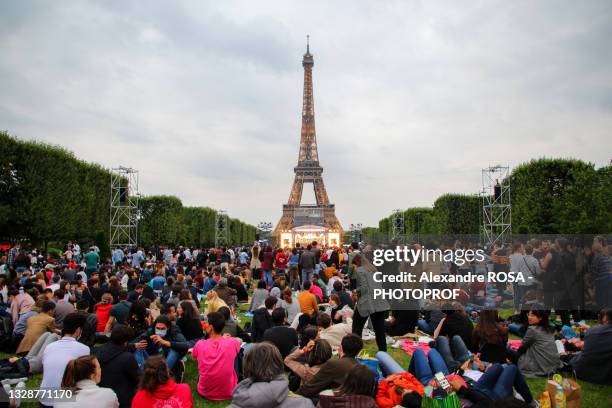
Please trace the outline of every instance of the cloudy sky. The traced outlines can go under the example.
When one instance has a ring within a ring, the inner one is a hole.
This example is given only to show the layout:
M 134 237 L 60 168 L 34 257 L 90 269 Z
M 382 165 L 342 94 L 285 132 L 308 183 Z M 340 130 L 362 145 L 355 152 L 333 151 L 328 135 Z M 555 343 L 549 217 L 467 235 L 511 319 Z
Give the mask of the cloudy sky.
M 308 33 L 315 60 L 314 85 L 317 135 L 327 191 L 344 226 L 358 222 L 371 226 L 396 208 L 430 205 L 445 192 L 476 193 L 481 187 L 481 168 L 498 163 L 513 165 L 538 157 L 575 157 L 603 166 L 612 158 L 612 2 L 608 1 L 344 1 L 272 1 L 116 1 L 8 1 L 0 3 L 0 128 L 16 136 L 64 146 L 83 159 L 107 166 L 127 165 L 140 169 L 140 190 L 145 194 L 174 194 L 186 204 L 220 208 L 247 222 L 278 221 L 283 203 L 287 201 L 298 153 L 303 73 L 301 62 Z

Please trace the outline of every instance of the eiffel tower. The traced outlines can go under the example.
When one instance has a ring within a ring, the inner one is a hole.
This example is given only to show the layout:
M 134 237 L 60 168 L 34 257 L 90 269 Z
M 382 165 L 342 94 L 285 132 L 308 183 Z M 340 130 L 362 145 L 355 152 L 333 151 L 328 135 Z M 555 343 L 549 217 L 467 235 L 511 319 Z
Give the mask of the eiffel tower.
M 297 165 L 294 169 L 295 177 L 287 204 L 283 204 L 283 213 L 275 229 L 274 234 L 281 246 L 291 246 L 300 241 L 308 241 L 304 238 L 323 236 L 323 244 L 332 245 L 340 245 L 340 239 L 343 231 L 335 214 L 335 205 L 330 203 L 322 178 L 323 168 L 319 162 L 315 126 L 312 75 L 314 60 L 309 48 L 309 44 L 307 40 L 307 50 L 303 57 L 304 79 L 303 102 L 300 146 Z M 311 184 L 314 189 L 316 204 L 312 205 L 301 204 L 302 194 L 305 184 Z

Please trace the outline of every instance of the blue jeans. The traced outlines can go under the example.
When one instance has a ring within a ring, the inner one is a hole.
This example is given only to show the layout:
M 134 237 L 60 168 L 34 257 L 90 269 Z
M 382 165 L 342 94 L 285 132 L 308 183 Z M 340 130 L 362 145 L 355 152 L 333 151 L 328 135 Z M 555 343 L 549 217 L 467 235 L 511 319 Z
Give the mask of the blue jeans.
M 434 377 L 434 373 L 441 372 L 445 375 L 449 374 L 448 368 L 439 352 L 435 349 L 431 349 L 428 356 L 426 356 L 424 351 L 420 349 L 416 349 L 411 358 L 408 371 L 413 374 L 422 384 L 427 385 Z
M 436 348 L 437 350 L 443 358 L 447 367 L 452 371 L 460 367 L 469 357 L 470 353 L 460 336 L 454 335 L 450 342 L 446 336 L 439 336 L 436 340 Z
M 172 349 L 168 353 L 165 357 L 167 366 L 171 370 L 173 369 L 177 362 L 179 360 L 184 356 Z M 138 366 L 141 371 L 143 370 L 145 361 L 149 356 L 148 352 L 144 349 L 138 349 L 134 352 L 134 356 L 137 362 Z
M 493 400 L 500 400 L 511 395 L 514 387 L 528 405 L 533 400 L 533 397 L 524 378 L 515 365 L 506 365 L 494 364 L 481 377 L 474 386 L 478 390 Z
M 311 281 L 312 276 L 313 272 L 313 269 L 303 269 L 301 274 L 302 280 L 302 284 L 307 281 Z
M 385 377 L 386 376 L 396 374 L 402 372 L 406 372 L 388 353 L 383 351 L 379 351 L 376 355 L 377 360 L 378 358 L 379 365 Z
M 266 285 L 271 287 L 273 283 L 272 272 L 271 270 L 265 270 L 263 271 L 264 277 L 264 281 L 266 284 Z
M 523 325 L 516 323 L 511 323 L 508 325 L 508 329 L 510 333 L 520 337 L 523 337 L 526 331 Z
M 428 334 L 432 335 L 434 331 L 434 328 L 431 328 L 431 327 L 428 322 L 423 319 L 419 319 L 417 322 L 418 329 Z

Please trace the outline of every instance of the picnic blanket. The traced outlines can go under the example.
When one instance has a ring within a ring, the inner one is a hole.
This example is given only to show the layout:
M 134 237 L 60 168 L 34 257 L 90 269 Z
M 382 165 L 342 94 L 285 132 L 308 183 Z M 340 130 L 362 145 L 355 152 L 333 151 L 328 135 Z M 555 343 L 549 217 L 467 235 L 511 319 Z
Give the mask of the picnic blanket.
M 416 349 L 420 349 L 424 351 L 427 356 L 430 350 L 430 346 L 426 343 L 420 343 L 410 339 L 406 339 L 402 341 L 401 348 L 405 351 L 406 351 L 411 357 Z

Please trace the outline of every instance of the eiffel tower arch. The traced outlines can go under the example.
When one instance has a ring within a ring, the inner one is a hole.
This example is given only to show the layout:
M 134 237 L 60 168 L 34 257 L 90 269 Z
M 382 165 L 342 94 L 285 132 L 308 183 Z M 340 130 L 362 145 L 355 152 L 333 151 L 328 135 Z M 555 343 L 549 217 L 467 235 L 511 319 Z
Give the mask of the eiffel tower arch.
M 316 241 L 324 245 L 339 246 L 342 241 L 343 230 L 335 214 L 335 207 L 329 200 L 322 177 L 323 169 L 319 162 L 315 126 L 312 72 L 314 60 L 307 43 L 307 50 L 303 57 L 302 63 L 304 70 L 304 84 L 302 118 L 300 142 L 297 166 L 294 167 L 294 180 L 287 204 L 283 204 L 283 213 L 273 233 L 279 244 L 284 247 L 294 246 L 296 242 L 305 243 Z M 311 205 L 301 203 L 305 184 L 313 186 L 316 203 Z

